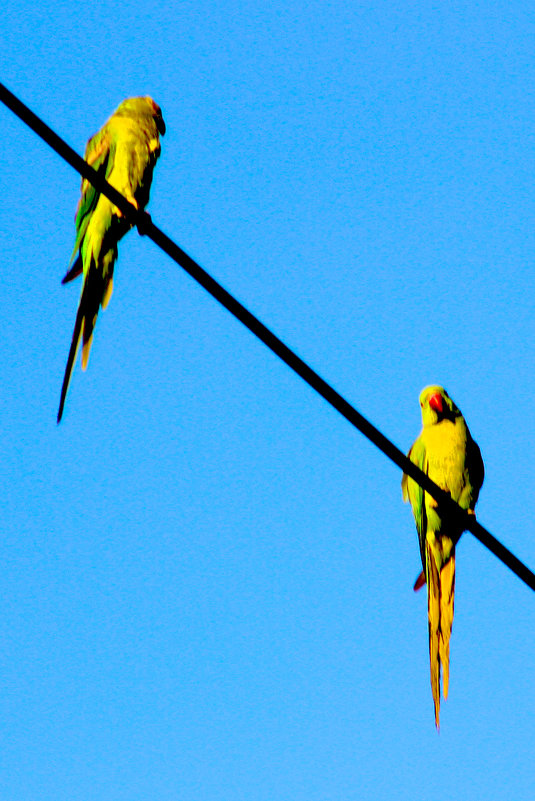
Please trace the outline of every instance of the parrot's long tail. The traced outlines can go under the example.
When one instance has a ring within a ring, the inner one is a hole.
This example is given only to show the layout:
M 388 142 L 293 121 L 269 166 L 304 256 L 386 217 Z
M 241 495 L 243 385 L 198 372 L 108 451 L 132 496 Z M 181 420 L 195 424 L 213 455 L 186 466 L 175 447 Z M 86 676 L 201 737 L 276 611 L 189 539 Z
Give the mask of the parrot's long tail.
M 61 392 L 60 403 L 57 418 L 57 424 L 61 421 L 63 413 L 66 397 L 70 382 L 74 365 L 79 347 L 84 319 L 84 309 L 80 300 L 77 312 L 73 334 L 65 371 Z
M 439 728 L 440 697 L 440 668 L 442 664 L 443 696 L 447 699 L 449 684 L 449 645 L 452 628 L 454 609 L 455 561 L 454 552 L 439 573 L 431 546 L 426 542 L 426 551 L 428 599 L 429 643 L 431 684 L 434 702 L 436 727 Z
M 93 331 L 100 308 L 105 308 L 110 299 L 113 287 L 113 260 L 106 276 L 92 265 L 85 277 L 76 317 L 71 343 L 64 376 L 57 419 L 58 424 L 62 417 L 67 393 L 81 340 L 83 341 L 82 354 L 82 369 L 86 370 L 93 336 Z M 70 280 L 68 273 L 65 279 Z

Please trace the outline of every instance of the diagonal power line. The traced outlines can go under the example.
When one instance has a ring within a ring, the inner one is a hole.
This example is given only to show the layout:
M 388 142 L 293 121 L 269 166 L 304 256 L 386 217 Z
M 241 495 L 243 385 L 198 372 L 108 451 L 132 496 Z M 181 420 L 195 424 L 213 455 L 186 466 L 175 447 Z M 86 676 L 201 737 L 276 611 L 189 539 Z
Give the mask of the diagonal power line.
M 535 590 L 535 574 L 485 528 L 470 514 L 460 508 L 457 503 L 422 471 L 398 448 L 329 384 L 211 276 L 171 239 L 153 223 L 148 213 L 139 211 L 61 138 L 0 82 L 0 100 L 78 172 L 114 203 L 138 229 L 140 233 L 147 236 L 213 296 L 221 304 L 357 429 L 439 503 L 443 512 L 455 519 L 533 590 Z

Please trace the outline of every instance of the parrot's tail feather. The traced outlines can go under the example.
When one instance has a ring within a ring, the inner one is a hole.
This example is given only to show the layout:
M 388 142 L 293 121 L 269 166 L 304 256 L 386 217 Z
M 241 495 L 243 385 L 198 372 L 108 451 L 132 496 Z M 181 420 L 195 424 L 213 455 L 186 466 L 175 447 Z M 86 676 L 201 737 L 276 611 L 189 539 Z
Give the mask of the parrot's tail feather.
M 76 259 L 73 265 L 68 271 L 62 280 L 62 284 L 66 284 L 80 275 L 83 271 L 83 266 L 81 254 L 79 254 Z
M 439 643 L 440 661 L 442 666 L 443 692 L 444 698 L 447 698 L 449 685 L 449 645 L 453 622 L 454 608 L 455 566 L 455 555 L 453 554 L 448 562 L 445 564 L 440 573 L 440 636 Z
M 440 655 L 439 650 L 440 628 L 440 586 L 438 569 L 430 545 L 426 541 L 426 565 L 428 592 L 428 613 L 429 635 L 430 670 L 431 685 L 434 702 L 436 727 L 439 728 L 440 699 Z
M 83 330 L 82 363 L 82 369 L 85 371 L 87 367 L 93 339 L 93 334 L 98 315 L 99 306 L 98 301 L 94 314 L 86 312 Z
M 423 570 L 418 576 L 414 584 L 413 589 L 415 591 L 417 591 L 421 589 L 426 583 L 425 573 Z
M 92 264 L 87 274 L 82 294 L 81 303 L 85 310 L 85 317 L 83 331 L 82 364 L 83 371 L 87 368 L 93 338 L 93 334 L 100 308 L 104 308 L 109 301 L 113 286 L 113 261 L 116 255 L 116 250 L 111 250 L 105 257 L 108 261 L 108 272 L 104 275 L 101 269 L 94 269 Z
M 94 329 L 103 297 L 111 279 L 111 274 L 106 279 L 93 261 L 85 276 L 77 312 L 76 320 L 63 383 L 58 414 L 58 423 L 61 419 L 73 368 L 81 340 L 82 342 L 82 369 L 86 369 L 88 362 L 92 341 Z M 110 272 L 113 266 L 112 262 Z
M 433 552 L 432 546 L 426 541 L 426 567 L 428 591 L 428 608 L 430 661 L 431 683 L 435 709 L 435 719 L 437 730 L 439 726 L 440 698 L 440 677 L 442 665 L 442 674 L 443 696 L 447 698 L 449 686 L 449 644 L 452 629 L 454 610 L 455 564 L 454 552 L 439 571 Z
M 73 369 L 83 332 L 84 322 L 84 311 L 80 302 L 77 312 L 73 334 L 64 376 L 57 419 L 57 423 L 61 422 L 67 393 L 72 375 Z
M 103 310 L 105 310 L 111 298 L 113 290 L 113 278 L 111 275 L 104 290 L 104 294 L 101 306 Z
M 82 370 L 86 370 L 88 365 L 89 357 L 93 339 L 93 334 L 91 333 L 90 337 L 85 342 L 85 335 L 84 337 L 84 341 L 82 349 L 82 358 L 81 362 Z

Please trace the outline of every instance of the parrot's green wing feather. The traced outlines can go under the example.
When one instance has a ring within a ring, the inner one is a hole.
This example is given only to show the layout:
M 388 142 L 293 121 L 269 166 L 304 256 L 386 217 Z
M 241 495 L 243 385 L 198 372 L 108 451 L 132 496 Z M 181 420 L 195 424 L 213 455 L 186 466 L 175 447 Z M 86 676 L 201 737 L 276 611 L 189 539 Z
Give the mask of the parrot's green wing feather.
M 403 499 L 410 502 L 415 520 L 419 539 L 422 562 L 425 568 L 425 541 L 427 529 L 427 520 L 424 497 L 424 491 L 421 486 L 408 476 L 403 473 L 402 484 Z M 426 473 L 426 450 L 423 437 L 420 435 L 411 448 L 408 454 L 408 458 L 418 467 Z
M 103 129 L 93 136 L 87 144 L 84 159 L 99 173 L 108 179 L 113 168 L 115 158 L 116 142 L 111 133 L 111 125 L 106 125 Z M 82 178 L 81 192 L 82 192 L 78 206 L 75 220 L 76 232 L 75 244 L 71 258 L 71 263 L 79 251 L 85 237 L 91 216 L 96 206 L 100 192 L 88 181 Z M 76 269 L 76 262 L 63 279 L 62 283 L 66 283 L 79 275 L 82 270 L 82 264 Z

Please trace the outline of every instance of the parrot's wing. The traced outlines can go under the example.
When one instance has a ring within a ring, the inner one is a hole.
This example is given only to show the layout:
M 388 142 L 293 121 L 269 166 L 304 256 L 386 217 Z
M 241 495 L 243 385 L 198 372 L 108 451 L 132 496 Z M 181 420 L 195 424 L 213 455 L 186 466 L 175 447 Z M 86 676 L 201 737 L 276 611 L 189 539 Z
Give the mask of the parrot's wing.
M 402 484 L 403 499 L 410 502 L 415 520 L 418 533 L 423 566 L 425 566 L 425 544 L 427 529 L 427 519 L 425 505 L 424 491 L 421 486 L 408 476 L 403 473 Z M 426 466 L 426 453 L 425 442 L 421 434 L 414 443 L 407 455 L 410 460 L 423 471 L 427 473 Z
M 106 124 L 103 129 L 96 134 L 88 141 L 84 157 L 86 162 L 101 174 L 108 179 L 114 164 L 116 145 L 115 139 L 111 134 L 111 126 Z M 70 262 L 72 263 L 76 256 L 84 239 L 91 216 L 96 206 L 100 193 L 87 179 L 83 178 L 81 188 L 81 196 L 79 201 L 75 220 L 76 230 L 76 239 Z M 79 254 L 75 262 L 64 277 L 61 283 L 66 283 L 81 274 L 83 268 L 82 261 Z
M 473 509 L 478 499 L 479 493 L 484 480 L 484 464 L 482 458 L 480 449 L 476 442 L 470 436 L 467 445 L 466 461 L 470 482 L 470 497 L 466 508 Z

